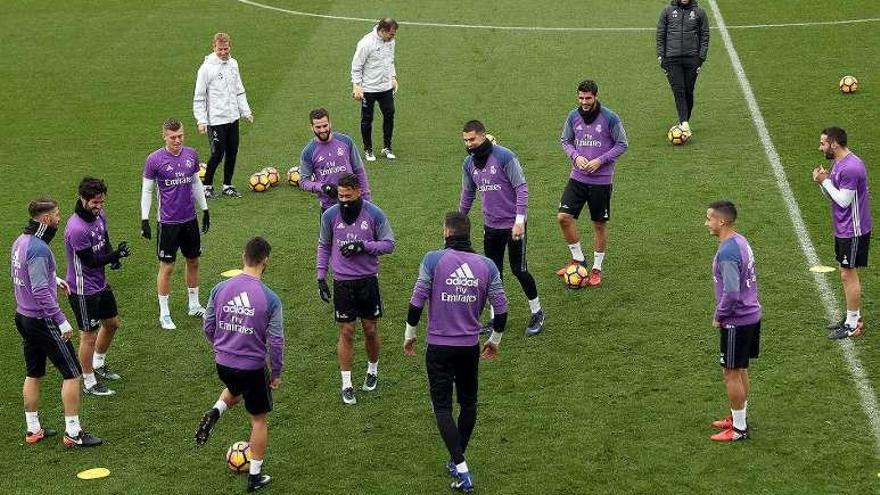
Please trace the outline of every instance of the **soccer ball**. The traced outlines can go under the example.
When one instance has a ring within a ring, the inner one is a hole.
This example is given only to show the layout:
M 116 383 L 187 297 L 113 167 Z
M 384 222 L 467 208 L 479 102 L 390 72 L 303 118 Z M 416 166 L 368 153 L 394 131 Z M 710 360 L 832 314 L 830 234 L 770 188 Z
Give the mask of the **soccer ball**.
M 228 468 L 232 471 L 238 473 L 248 472 L 249 468 L 249 463 L 251 459 L 251 450 L 248 442 L 244 441 L 238 441 L 228 448 L 226 455 L 226 463 Z
M 199 166 L 198 174 L 200 181 L 204 181 L 207 170 L 207 167 L 205 163 L 200 163 Z
M 270 186 L 273 187 L 277 186 L 280 180 L 279 171 L 274 167 L 267 167 L 260 172 L 267 174 L 270 182 Z
M 268 174 L 262 172 L 258 172 L 250 176 L 248 183 L 250 189 L 255 192 L 265 192 L 270 186 L 270 179 Z
M 287 173 L 287 180 L 289 185 L 296 187 L 298 187 L 301 179 L 300 170 L 298 166 L 294 166 L 289 169 Z
M 846 75 L 840 80 L 839 84 L 839 88 L 841 92 L 846 94 L 855 92 L 859 89 L 860 85 L 859 81 L 855 77 L 850 75 Z
M 680 125 L 676 124 L 668 130 L 667 137 L 669 142 L 674 145 L 681 145 L 688 141 L 690 134 L 686 132 L 682 129 Z
M 564 283 L 567 288 L 574 289 L 578 289 L 584 287 L 590 274 L 586 267 L 579 263 L 575 263 L 568 266 L 565 271 L 563 278 Z

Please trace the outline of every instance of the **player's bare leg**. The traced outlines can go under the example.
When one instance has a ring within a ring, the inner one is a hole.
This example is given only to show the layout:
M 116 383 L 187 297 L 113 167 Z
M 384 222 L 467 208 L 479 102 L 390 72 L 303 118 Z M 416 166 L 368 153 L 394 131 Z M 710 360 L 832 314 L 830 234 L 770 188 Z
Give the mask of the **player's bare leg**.
M 590 275 L 586 285 L 594 287 L 601 284 L 602 263 L 604 260 L 607 243 L 608 231 L 607 222 L 595 222 L 594 220 L 593 225 L 594 230 L 593 237 L 594 260 Z
M 171 318 L 169 303 L 169 297 L 171 289 L 171 279 L 174 269 L 174 262 L 160 261 L 157 277 L 157 290 L 160 310 L 159 321 L 162 328 L 168 330 L 175 330 L 176 326 Z
M 204 445 L 207 441 L 216 423 L 224 412 L 237 404 L 241 401 L 241 396 L 236 396 L 232 395 L 228 388 L 224 388 L 214 406 L 205 412 L 199 424 L 195 437 L 196 444 L 200 446 Z
M 119 375 L 109 369 L 105 363 L 106 355 L 118 329 L 120 324 L 118 316 L 113 318 L 101 320 L 101 325 L 97 333 L 97 337 L 92 358 L 93 368 L 96 374 L 108 380 L 116 380 L 121 379 Z M 80 358 L 82 362 L 85 371 L 85 362 L 81 356 Z
M 205 314 L 205 310 L 200 303 L 198 294 L 199 280 L 199 258 L 186 258 L 186 264 L 185 277 L 188 295 L 188 315 L 203 318 Z
M 271 477 L 262 474 L 261 470 L 268 438 L 268 434 L 267 413 L 249 416 L 252 427 L 249 444 L 251 452 L 251 457 L 247 491 L 252 492 L 270 483 Z
M 843 285 L 846 305 L 846 313 L 845 318 L 841 323 L 828 326 L 831 331 L 828 335 L 828 339 L 839 339 L 857 336 L 861 334 L 863 329 L 863 323 L 860 312 L 861 287 L 859 275 L 855 268 L 850 268 L 840 267 L 840 272 L 841 280 Z
M 356 400 L 351 380 L 351 373 L 353 357 L 354 323 L 344 322 L 339 324 L 339 336 L 337 346 L 337 352 L 342 380 L 342 394 L 344 403 L 349 404 L 355 404 Z
M 83 380 L 83 392 L 89 395 L 100 396 L 106 396 L 113 395 L 115 392 L 107 387 L 96 379 L 93 364 L 93 358 L 98 331 L 81 331 L 78 353 L 79 359 L 81 364 Z
M 731 410 L 731 424 L 719 433 L 710 437 L 712 441 L 729 442 L 736 441 L 748 438 L 748 429 L 746 421 L 746 414 L 745 405 L 747 398 L 748 386 L 749 382 L 748 375 L 748 369 L 728 369 L 724 368 L 723 373 L 724 379 Z
M 580 245 L 580 235 L 577 229 L 576 220 L 571 214 L 559 212 L 557 218 L 564 238 L 571 252 L 572 256 L 570 261 L 566 265 L 556 272 L 558 276 L 563 276 L 567 267 L 572 264 L 579 263 L 583 264 L 585 261 Z
M 361 321 L 364 332 L 365 340 L 365 347 L 368 358 L 368 369 L 362 389 L 367 391 L 371 391 L 375 389 L 377 384 L 377 371 L 380 348 L 380 342 L 378 334 L 378 322 L 375 320 L 367 320 L 365 319 Z

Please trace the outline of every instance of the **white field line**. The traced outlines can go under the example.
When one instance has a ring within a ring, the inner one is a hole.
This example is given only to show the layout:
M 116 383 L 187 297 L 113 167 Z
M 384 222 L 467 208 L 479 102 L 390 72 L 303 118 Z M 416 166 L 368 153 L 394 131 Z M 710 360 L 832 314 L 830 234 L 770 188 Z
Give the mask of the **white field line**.
M 727 27 L 715 0 L 709 0 L 710 5 L 739 84 L 748 106 L 756 129 L 775 176 L 778 188 L 783 198 L 799 244 L 809 266 L 820 264 L 815 248 L 807 230 L 800 210 L 792 191 L 783 166 L 771 138 L 765 122 Z M 851 340 L 845 339 L 838 341 L 851 376 L 860 398 L 860 403 L 872 430 L 875 440 L 876 455 L 880 456 L 880 411 L 874 390 L 858 357 L 855 346 Z M 825 274 L 813 273 L 813 277 L 828 320 L 834 321 L 839 320 L 838 301 L 829 285 Z
M 505 26 L 408 21 L 397 21 L 401 25 L 427 27 L 473 29 L 504 31 L 549 32 L 656 32 L 656 27 L 553 27 L 529 26 Z M 255 7 L 295 16 L 308 17 L 331 20 L 370 23 L 375 24 L 377 19 L 324 14 L 286 9 L 249 0 L 234 0 L 240 3 Z M 803 27 L 852 24 L 880 22 L 880 18 L 864 18 L 847 20 L 807 22 L 771 24 L 739 25 L 728 26 L 727 29 L 753 29 L 791 27 Z

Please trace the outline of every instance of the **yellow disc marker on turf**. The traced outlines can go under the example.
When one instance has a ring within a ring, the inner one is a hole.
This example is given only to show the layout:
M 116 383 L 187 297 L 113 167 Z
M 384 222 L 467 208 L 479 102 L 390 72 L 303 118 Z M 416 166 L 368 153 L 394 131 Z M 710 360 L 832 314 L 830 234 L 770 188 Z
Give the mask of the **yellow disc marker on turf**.
M 221 276 L 228 278 L 233 277 L 239 275 L 244 272 L 240 269 L 230 269 L 232 270 L 228 270 L 221 273 Z
M 82 471 L 77 474 L 78 478 L 86 480 L 103 478 L 109 476 L 110 470 L 106 468 L 93 468 L 86 470 Z
M 819 273 L 825 273 L 832 272 L 836 270 L 834 267 L 822 265 L 814 265 L 816 266 L 812 266 L 808 269 L 812 272 Z

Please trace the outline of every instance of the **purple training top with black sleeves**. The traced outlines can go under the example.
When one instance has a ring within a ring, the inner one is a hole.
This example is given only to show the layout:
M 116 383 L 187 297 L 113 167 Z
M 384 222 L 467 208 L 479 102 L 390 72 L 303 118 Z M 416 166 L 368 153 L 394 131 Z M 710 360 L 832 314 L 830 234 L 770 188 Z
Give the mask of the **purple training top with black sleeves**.
M 282 305 L 279 297 L 258 278 L 247 274 L 241 274 L 220 283 L 212 289 L 207 306 L 204 325 L 204 333 L 213 346 L 216 363 L 227 367 L 244 370 L 263 369 L 266 365 L 268 355 L 272 378 L 280 377 L 284 364 L 283 356 L 285 341 L 283 329 Z
M 300 159 L 300 171 L 301 175 L 300 188 L 317 194 L 321 208 L 325 210 L 336 203 L 336 198 L 330 197 L 321 190 L 322 185 L 329 183 L 337 186 L 340 177 L 351 173 L 357 175 L 364 200 L 371 201 L 371 195 L 366 172 L 355 144 L 347 134 L 333 132 L 328 142 L 323 142 L 316 138 L 311 141 L 302 151 Z
M 721 243 L 713 261 L 713 270 L 716 305 L 714 319 L 722 325 L 744 326 L 754 324 L 761 320 L 762 310 L 758 300 L 758 289 L 753 252 L 746 238 L 736 232 L 729 238 Z
M 507 313 L 507 301 L 499 272 L 494 262 L 484 256 L 470 252 L 451 249 L 444 249 L 427 253 L 422 260 L 410 304 L 421 309 L 428 302 L 427 344 L 453 346 L 473 346 L 478 344 L 481 325 L 479 317 L 488 300 L 496 314 Z
M 193 182 L 198 179 L 199 161 L 197 152 L 192 148 L 183 146 L 179 155 L 174 155 L 163 147 L 150 154 L 146 160 L 143 174 L 143 178 L 155 181 L 157 186 L 158 212 L 158 222 L 168 224 L 178 224 L 188 222 L 196 218 Z
M 377 275 L 379 268 L 379 256 L 393 252 L 395 248 L 395 241 L 393 232 L 385 214 L 379 207 L 367 201 L 363 201 L 359 215 L 350 225 L 343 220 L 338 203 L 323 213 L 317 248 L 317 279 L 325 279 L 329 267 L 333 272 L 333 277 L 336 281 L 360 279 Z M 363 241 L 365 251 L 347 258 L 341 255 L 341 246 L 354 241 Z
M 21 234 L 13 244 L 11 255 L 11 276 L 13 282 L 17 313 L 27 317 L 49 320 L 59 327 L 67 320 L 60 308 L 57 297 L 56 262 L 53 254 L 47 243 L 35 235 Z
M 570 178 L 582 183 L 603 185 L 612 184 L 616 161 L 629 148 L 626 134 L 619 116 L 611 110 L 602 106 L 594 121 L 588 124 L 580 114 L 577 108 L 572 110 L 565 121 L 560 141 L 563 150 L 570 159 L 572 166 Z M 601 162 L 599 168 L 590 174 L 575 165 L 575 160 L 579 155 L 589 160 L 597 159 Z
M 839 206 L 835 201 L 831 201 L 833 227 L 835 237 L 842 238 L 854 238 L 872 232 L 872 222 L 867 175 L 865 164 L 855 153 L 850 153 L 832 165 L 829 176 L 833 186 L 838 189 L 844 189 L 854 191 L 854 195 L 850 204 L 845 207 Z
M 521 165 L 517 157 L 511 150 L 499 145 L 492 145 L 492 151 L 483 167 L 477 167 L 473 156 L 466 157 L 463 163 L 462 186 L 459 209 L 464 215 L 468 213 L 475 198 L 476 190 L 480 191 L 485 226 L 495 229 L 509 229 L 513 227 L 517 216 L 525 217 L 527 213 L 528 197 L 528 188 Z
M 109 238 L 107 234 L 107 227 L 105 214 L 102 210 L 93 221 L 89 222 L 76 213 L 71 216 L 67 223 L 64 234 L 65 250 L 67 263 L 66 280 L 70 287 L 71 293 L 81 295 L 90 295 L 98 293 L 107 288 L 107 283 L 104 265 L 93 267 L 85 266 L 76 252 L 86 249 L 91 250 L 94 255 L 105 255 L 110 253 Z

